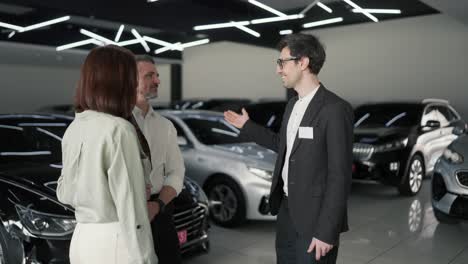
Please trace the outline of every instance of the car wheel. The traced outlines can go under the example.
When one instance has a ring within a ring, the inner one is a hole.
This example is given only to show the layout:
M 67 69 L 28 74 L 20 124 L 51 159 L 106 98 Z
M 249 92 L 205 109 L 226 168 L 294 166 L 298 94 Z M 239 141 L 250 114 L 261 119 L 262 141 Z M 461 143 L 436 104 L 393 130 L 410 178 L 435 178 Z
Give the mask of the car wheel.
M 205 189 L 210 202 L 210 215 L 213 221 L 220 226 L 229 227 L 233 227 L 239 225 L 246 220 L 246 206 L 243 194 L 237 183 L 233 180 L 227 177 L 219 177 L 212 180 L 207 184 Z
M 446 224 L 453 224 L 451 225 L 458 224 L 459 222 L 459 220 L 451 217 L 443 212 L 441 211 L 440 211 L 434 207 L 433 206 L 433 211 L 434 215 L 438 222 Z
M 422 182 L 425 174 L 425 168 L 423 159 L 420 155 L 416 154 L 411 158 L 408 169 L 405 175 L 403 180 L 398 187 L 400 194 L 409 196 L 413 196 L 417 194 L 420 190 L 422 186 Z

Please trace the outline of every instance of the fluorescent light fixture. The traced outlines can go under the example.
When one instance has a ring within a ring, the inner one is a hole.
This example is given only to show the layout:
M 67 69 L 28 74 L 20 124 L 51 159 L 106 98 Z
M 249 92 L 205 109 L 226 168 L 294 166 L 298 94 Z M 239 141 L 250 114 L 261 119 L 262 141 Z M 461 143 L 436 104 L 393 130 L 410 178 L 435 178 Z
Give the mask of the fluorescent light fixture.
M 257 32 L 246 27 L 242 25 L 236 25 L 237 28 L 244 31 L 245 32 L 254 36 L 258 38 L 259 37 L 261 36 L 260 33 Z
M 359 6 L 350 0 L 342 0 L 344 1 L 353 7 L 353 8 L 358 10 L 358 11 L 366 16 L 370 19 L 375 22 L 376 22 L 380 21 L 374 16 L 368 12 L 363 9 Z
M 305 14 L 307 12 L 319 2 L 319 0 L 314 0 L 314 1 L 303 9 L 300 13 L 301 14 Z
M 157 2 L 159 0 L 147 0 L 148 3 Z
M 92 44 L 98 45 L 102 47 L 103 43 L 93 38 L 91 38 L 86 40 L 70 43 L 65 45 L 59 46 L 55 49 L 58 51 L 61 51 L 85 45 Z
M 135 44 L 140 43 L 140 40 L 138 39 L 131 39 L 133 40 L 122 41 L 117 43 L 118 46 L 122 46 L 121 47 Z
M 401 10 L 397 9 L 361 9 L 369 13 L 387 14 L 401 14 Z M 362 11 L 357 9 L 353 9 L 352 12 L 357 13 L 362 13 Z
M 281 16 L 287 16 L 287 15 L 281 12 L 266 5 L 255 0 L 248 0 L 248 2 L 259 7 L 276 15 Z
M 18 26 L 2 22 L 0 22 L 0 27 L 2 27 L 14 30 L 19 31 L 23 30 L 23 27 Z
M 9 39 L 13 37 L 15 35 L 16 31 L 13 31 L 9 33 L 8 36 Z
M 115 42 L 119 42 L 121 36 L 124 29 L 124 25 L 123 24 L 119 27 L 118 31 L 114 40 Z
M 182 48 L 179 46 L 165 41 L 161 40 L 146 36 L 142 37 L 148 42 L 162 46 L 170 48 L 170 49 L 182 51 Z
M 222 28 L 235 27 L 238 25 L 245 26 L 250 24 L 250 22 L 248 21 L 241 21 L 237 22 L 230 22 L 224 23 L 212 24 L 196 26 L 193 29 L 197 31 L 201 30 L 214 29 Z
M 281 35 L 286 35 L 294 33 L 292 32 L 294 31 L 287 29 L 289 30 L 282 30 L 278 33 Z
M 332 13 L 333 11 L 333 10 L 324 4 L 320 2 L 319 3 L 318 1 L 317 6 L 321 7 L 321 8 L 329 13 Z
M 131 31 L 134 36 L 139 40 L 140 40 L 141 45 L 143 46 L 146 52 L 150 52 L 151 50 L 144 38 L 140 35 L 136 29 L 132 29 Z
M 54 24 L 60 23 L 66 21 L 70 19 L 70 16 L 66 16 L 62 17 L 39 23 L 35 24 L 25 27 L 21 30 L 18 32 L 24 32 L 36 29 Z
M 169 46 L 165 46 L 167 47 L 163 47 L 155 50 L 155 54 L 159 54 L 169 50 L 175 50 L 173 49 Z M 175 46 L 179 46 L 181 43 L 182 42 L 178 42 L 173 44 Z M 182 48 L 180 51 L 181 51 L 184 49 Z
M 80 33 L 87 36 L 91 38 L 93 38 L 97 40 L 106 44 L 112 44 L 117 45 L 117 43 L 113 41 L 99 35 L 84 29 L 80 29 Z
M 303 25 L 304 28 L 308 28 L 315 27 L 323 25 L 335 23 L 342 22 L 343 20 L 343 18 L 341 17 L 337 17 L 339 18 L 336 18 L 324 20 L 313 22 L 308 23 L 304 24 Z
M 173 45 L 181 48 L 180 50 L 191 47 L 205 44 L 209 43 L 209 39 L 201 39 L 203 40 L 199 40 L 185 43 L 181 44 L 181 42 L 174 43 Z M 155 54 L 159 54 L 166 51 L 171 50 L 175 50 L 170 48 L 172 47 L 163 47 L 155 50 Z
M 304 15 L 302 14 L 297 14 L 295 15 L 289 15 L 285 17 L 271 17 L 267 18 L 257 19 L 251 21 L 251 24 L 257 24 L 273 22 L 288 20 L 299 19 L 304 18 Z
M 185 48 L 201 45 L 209 43 L 211 41 L 208 39 L 201 39 L 203 40 L 194 41 L 185 43 L 181 45 L 184 49 Z

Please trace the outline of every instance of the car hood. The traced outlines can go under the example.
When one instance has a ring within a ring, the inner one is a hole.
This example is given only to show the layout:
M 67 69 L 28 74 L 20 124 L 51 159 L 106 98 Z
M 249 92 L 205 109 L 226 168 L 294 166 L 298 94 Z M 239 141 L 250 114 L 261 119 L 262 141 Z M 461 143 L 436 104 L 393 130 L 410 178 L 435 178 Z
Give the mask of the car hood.
M 0 173 L 9 180 L 33 187 L 50 195 L 55 197 L 55 193 L 56 183 L 60 175 L 61 171 L 61 164 L 37 163 L 22 163 L 21 166 L 0 167 Z
M 217 150 L 224 152 L 237 157 L 251 163 L 260 163 L 271 164 L 271 167 L 273 167 L 275 163 L 277 154 L 273 151 L 259 145 L 255 143 L 239 143 L 237 144 L 233 144 L 213 145 L 212 147 Z
M 410 132 L 410 128 L 394 128 L 381 127 L 377 128 L 354 128 L 354 143 L 377 144 L 383 143 L 394 140 L 397 140 L 408 136 Z

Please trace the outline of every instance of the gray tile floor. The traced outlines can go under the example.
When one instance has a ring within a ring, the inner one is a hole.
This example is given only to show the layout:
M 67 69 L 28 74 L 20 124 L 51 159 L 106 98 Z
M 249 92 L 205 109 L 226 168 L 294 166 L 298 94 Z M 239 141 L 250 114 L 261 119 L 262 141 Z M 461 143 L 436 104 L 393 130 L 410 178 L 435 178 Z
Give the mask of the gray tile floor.
M 397 263 L 426 264 L 468 264 L 468 223 L 463 223 L 456 225 L 439 224 L 434 217 L 430 200 L 430 180 L 426 180 L 420 193 L 415 197 L 399 197 L 395 188 L 376 184 L 368 184 L 354 183 L 349 204 L 350 231 L 342 235 L 338 263 L 343 264 L 393 264 Z M 275 222 L 251 221 L 238 228 L 228 229 L 213 226 L 210 233 L 211 239 L 211 250 L 208 254 L 196 255 L 184 259 L 185 264 L 206 264 L 217 263 L 228 264 L 232 263 L 253 264 L 275 263 L 274 239 L 275 235 Z

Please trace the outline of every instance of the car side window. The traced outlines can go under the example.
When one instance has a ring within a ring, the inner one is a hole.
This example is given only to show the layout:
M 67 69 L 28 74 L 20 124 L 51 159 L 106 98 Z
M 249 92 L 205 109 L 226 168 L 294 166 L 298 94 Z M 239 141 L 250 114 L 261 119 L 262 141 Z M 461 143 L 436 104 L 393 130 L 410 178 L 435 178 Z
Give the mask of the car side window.
M 438 121 L 440 122 L 437 106 L 433 105 L 429 105 L 425 110 L 421 120 L 421 126 L 425 126 L 429 120 Z
M 438 109 L 441 125 L 443 127 L 445 127 L 449 125 L 450 123 L 451 122 L 455 120 L 455 116 L 452 115 L 452 114 L 447 107 L 443 106 L 437 106 L 437 111 Z
M 12 126 L 0 126 L 0 153 L 19 152 L 23 152 L 32 151 L 31 147 L 28 147 L 27 141 L 24 134 L 23 128 Z

